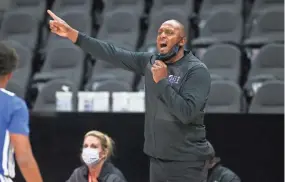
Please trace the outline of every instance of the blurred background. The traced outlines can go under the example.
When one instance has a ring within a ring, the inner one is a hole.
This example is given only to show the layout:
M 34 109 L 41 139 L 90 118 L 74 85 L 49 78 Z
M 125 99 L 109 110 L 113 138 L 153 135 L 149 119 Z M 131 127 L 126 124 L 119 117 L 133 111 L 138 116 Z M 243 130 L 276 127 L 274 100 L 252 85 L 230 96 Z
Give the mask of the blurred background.
M 80 164 L 79 155 L 83 134 L 87 131 L 93 129 L 104 131 L 111 135 L 117 143 L 117 154 L 114 161 L 124 173 L 130 182 L 148 182 L 148 161 L 142 150 L 143 141 L 144 97 L 144 78 L 134 73 L 114 66 L 92 57 L 69 41 L 50 33 L 48 27 L 49 18 L 45 10 L 50 9 L 74 28 L 88 35 L 108 42 L 128 50 L 154 52 L 158 26 L 168 19 L 175 19 L 184 24 L 187 30 L 188 42 L 185 49 L 189 49 L 208 66 L 212 79 L 212 87 L 208 102 L 205 121 L 209 139 L 226 165 L 232 169 L 246 182 L 277 182 L 283 180 L 284 88 L 284 0 L 279 0 L 80 0 L 0 0 L 0 40 L 6 41 L 18 52 L 20 63 L 6 89 L 26 100 L 31 111 L 32 144 L 45 180 L 54 182 L 66 180 L 74 168 Z M 17 182 L 22 180 L 18 172 Z

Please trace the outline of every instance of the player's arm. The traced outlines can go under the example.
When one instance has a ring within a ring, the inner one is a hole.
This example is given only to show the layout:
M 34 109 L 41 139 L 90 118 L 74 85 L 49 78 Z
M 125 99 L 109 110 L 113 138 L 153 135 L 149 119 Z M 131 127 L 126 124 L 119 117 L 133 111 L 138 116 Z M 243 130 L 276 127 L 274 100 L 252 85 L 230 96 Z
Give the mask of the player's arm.
M 52 32 L 60 36 L 65 37 L 69 39 L 83 50 L 91 55 L 95 58 L 101 60 L 106 61 L 116 66 L 132 71 L 136 72 L 138 74 L 143 75 L 146 66 L 151 57 L 151 53 L 139 52 L 134 52 L 125 50 L 121 48 L 115 46 L 109 43 L 91 37 L 79 32 L 68 25 L 65 21 L 61 19 L 52 12 L 48 10 L 49 15 L 54 19 L 50 23 L 50 28 Z
M 167 78 L 160 80 L 157 84 L 157 91 L 158 95 L 167 106 L 170 112 L 174 115 L 181 121 L 185 124 L 189 124 L 200 114 L 203 107 L 207 99 L 210 88 L 211 83 L 211 79 L 207 69 L 203 67 L 199 67 L 192 70 L 187 76 L 187 80 L 183 85 L 180 93 L 176 92 L 171 86 L 168 82 Z
M 10 139 L 15 151 L 15 157 L 21 172 L 27 182 L 41 182 L 43 181 L 36 161 L 33 155 L 29 138 L 29 117 L 28 110 L 24 102 L 20 100 L 13 104 L 15 108 L 13 109 L 11 119 L 9 125 L 8 130 L 10 134 Z
M 28 136 L 25 136 L 21 134 L 10 134 L 11 142 L 15 149 L 15 152 L 16 160 L 20 169 L 22 174 L 27 182 L 41 182 L 43 181 L 40 174 L 39 169 L 32 152 L 30 142 Z

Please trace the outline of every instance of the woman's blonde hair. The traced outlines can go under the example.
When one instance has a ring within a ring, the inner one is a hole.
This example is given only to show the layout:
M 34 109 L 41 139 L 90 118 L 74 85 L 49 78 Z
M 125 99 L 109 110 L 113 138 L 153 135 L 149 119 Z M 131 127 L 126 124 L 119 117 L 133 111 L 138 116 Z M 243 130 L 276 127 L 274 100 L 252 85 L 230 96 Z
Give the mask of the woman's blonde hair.
M 114 142 L 111 137 L 110 137 L 106 134 L 102 132 L 96 130 L 92 130 L 92 131 L 87 132 L 84 137 L 85 138 L 89 136 L 92 136 L 98 138 L 100 140 L 102 148 L 106 154 L 106 160 L 110 158 L 113 154 L 114 150 Z

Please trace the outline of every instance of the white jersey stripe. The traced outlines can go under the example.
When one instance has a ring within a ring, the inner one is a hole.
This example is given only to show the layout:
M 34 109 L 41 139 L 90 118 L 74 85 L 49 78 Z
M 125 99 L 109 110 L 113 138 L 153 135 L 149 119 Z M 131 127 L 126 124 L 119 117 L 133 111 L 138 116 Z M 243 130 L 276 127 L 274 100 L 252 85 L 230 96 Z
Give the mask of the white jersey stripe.
M 13 148 L 11 141 L 10 143 L 8 153 L 8 174 L 9 172 L 8 176 L 12 178 L 16 177 L 15 176 L 15 167 L 14 152 L 14 146 Z
M 9 160 L 8 155 L 10 142 L 10 138 L 9 133 L 6 129 L 6 131 L 4 143 L 4 145 L 2 153 L 2 158 L 3 156 L 2 163 L 2 167 L 4 171 L 4 175 L 6 176 L 10 175 L 7 173 L 9 173 L 8 168 L 8 158 Z
M 5 177 L 0 174 L 0 182 L 13 182 L 12 179 Z

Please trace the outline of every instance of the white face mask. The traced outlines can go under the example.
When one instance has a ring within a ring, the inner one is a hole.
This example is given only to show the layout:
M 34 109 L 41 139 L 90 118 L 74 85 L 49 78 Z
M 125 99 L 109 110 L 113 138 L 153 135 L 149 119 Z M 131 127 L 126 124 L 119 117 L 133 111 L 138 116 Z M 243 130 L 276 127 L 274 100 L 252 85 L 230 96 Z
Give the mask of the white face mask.
M 90 166 L 98 164 L 100 160 L 99 153 L 98 149 L 90 148 L 84 148 L 82 152 L 82 159 L 86 165 Z

